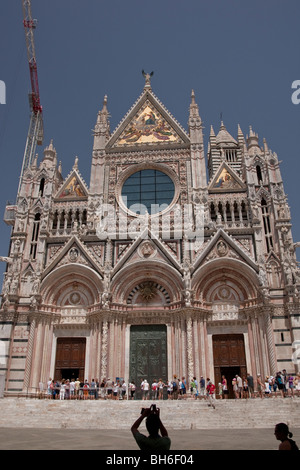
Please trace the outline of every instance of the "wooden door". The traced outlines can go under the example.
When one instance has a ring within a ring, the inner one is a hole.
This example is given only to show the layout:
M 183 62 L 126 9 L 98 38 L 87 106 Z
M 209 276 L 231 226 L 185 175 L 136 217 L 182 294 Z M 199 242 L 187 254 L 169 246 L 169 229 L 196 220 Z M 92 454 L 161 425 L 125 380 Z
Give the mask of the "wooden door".
M 63 379 L 61 378 L 69 379 L 74 378 L 74 375 L 78 375 L 79 380 L 84 380 L 85 355 L 86 343 L 86 338 L 78 337 L 73 337 L 69 338 L 58 338 L 57 341 L 56 355 L 55 370 L 55 379 Z
M 246 362 L 244 342 L 244 338 L 242 334 L 231 334 L 229 335 L 213 335 L 213 352 L 214 362 L 215 384 L 218 391 L 218 385 L 221 381 L 222 375 L 226 377 L 230 393 L 230 397 L 233 397 L 231 381 L 238 373 L 242 378 L 246 376 Z

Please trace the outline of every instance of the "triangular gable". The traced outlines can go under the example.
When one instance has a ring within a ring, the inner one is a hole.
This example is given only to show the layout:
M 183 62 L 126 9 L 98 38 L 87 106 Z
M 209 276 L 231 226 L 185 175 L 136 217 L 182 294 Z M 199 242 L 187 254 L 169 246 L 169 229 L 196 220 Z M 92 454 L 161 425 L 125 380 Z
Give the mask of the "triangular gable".
M 107 144 L 107 149 L 112 149 L 116 150 L 139 145 L 156 146 L 168 145 L 179 146 L 185 145 L 189 143 L 189 138 L 184 130 L 151 92 L 145 91 L 125 117 L 113 134 Z
M 244 191 L 246 188 L 244 183 L 231 167 L 224 162 L 220 166 L 213 179 L 209 185 L 208 190 L 213 192 L 234 191 L 232 192 Z
M 25 268 L 22 273 L 22 276 L 24 277 L 31 276 L 29 277 L 34 277 L 35 273 L 35 271 L 31 263 L 29 261 L 27 265 Z
M 42 278 L 46 277 L 48 274 L 56 268 L 62 265 L 72 263 L 77 263 L 82 264 L 89 267 L 93 269 L 103 277 L 100 267 L 96 264 L 92 257 L 88 252 L 86 248 L 82 242 L 75 236 L 73 236 L 58 253 L 55 257 L 50 263 L 42 274 Z
M 134 242 L 124 250 L 123 256 L 121 255 L 118 261 L 114 267 L 112 277 L 123 267 L 126 262 L 127 265 L 131 262 L 146 260 L 157 260 L 159 259 L 169 263 L 177 270 L 181 272 L 182 268 L 178 261 L 163 244 L 151 231 L 146 228 Z
M 258 273 L 258 267 L 256 262 L 235 242 L 233 238 L 228 235 L 223 229 L 219 229 L 209 242 L 206 243 L 204 248 L 195 259 L 193 267 L 193 272 L 197 270 L 199 266 L 208 261 L 212 259 L 223 258 L 228 257 L 238 259 L 244 262 Z
M 72 200 L 85 199 L 89 196 L 85 184 L 80 175 L 76 170 L 73 170 L 69 176 L 66 179 L 62 186 L 59 190 L 56 195 L 56 199 L 61 200 Z
M 271 262 L 273 261 L 273 262 L 275 261 L 278 266 L 282 265 L 280 260 L 276 254 L 273 250 L 271 250 L 265 262 L 266 265 Z
M 39 197 L 33 206 L 32 209 L 35 211 L 39 210 L 42 211 L 44 205 L 40 197 Z

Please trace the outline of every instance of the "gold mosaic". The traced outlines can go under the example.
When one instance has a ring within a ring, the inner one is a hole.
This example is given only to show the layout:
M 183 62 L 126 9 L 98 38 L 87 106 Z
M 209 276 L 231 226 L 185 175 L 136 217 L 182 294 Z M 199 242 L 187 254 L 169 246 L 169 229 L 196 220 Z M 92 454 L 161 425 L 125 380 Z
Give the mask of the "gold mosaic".
M 179 142 L 180 138 L 162 117 L 162 116 L 147 105 L 130 123 L 121 135 L 119 140 L 117 143 L 118 146 L 140 143 Z

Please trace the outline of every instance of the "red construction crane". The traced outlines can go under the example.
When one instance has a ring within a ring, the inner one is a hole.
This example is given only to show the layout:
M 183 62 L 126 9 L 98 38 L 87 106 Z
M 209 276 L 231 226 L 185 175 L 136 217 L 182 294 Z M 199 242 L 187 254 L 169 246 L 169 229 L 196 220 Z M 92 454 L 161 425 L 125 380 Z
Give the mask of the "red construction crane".
M 36 145 L 42 145 L 43 141 L 43 122 L 42 107 L 40 102 L 40 98 L 38 82 L 37 66 L 35 53 L 34 38 L 34 29 L 36 28 L 37 20 L 32 20 L 31 9 L 31 4 L 30 0 L 22 0 L 23 14 L 23 21 L 25 32 L 26 43 L 29 66 L 31 85 L 31 93 L 29 93 L 29 99 L 31 114 L 30 123 L 26 143 L 23 160 L 17 196 L 19 196 L 22 181 L 25 170 L 30 167 L 35 156 Z M 14 225 L 17 205 L 8 202 L 4 216 L 4 220 L 7 225 Z
M 31 85 L 31 93 L 29 93 L 29 100 L 31 112 L 31 117 L 24 155 L 22 169 L 20 178 L 19 189 L 21 184 L 24 172 L 29 167 L 30 167 L 35 156 L 36 145 L 42 145 L 43 141 L 43 122 L 42 107 L 40 102 L 40 98 L 38 81 L 37 66 L 34 41 L 34 31 L 37 24 L 37 20 L 32 19 L 31 8 L 31 4 L 30 0 L 22 0 L 23 14 L 23 20 L 29 66 Z

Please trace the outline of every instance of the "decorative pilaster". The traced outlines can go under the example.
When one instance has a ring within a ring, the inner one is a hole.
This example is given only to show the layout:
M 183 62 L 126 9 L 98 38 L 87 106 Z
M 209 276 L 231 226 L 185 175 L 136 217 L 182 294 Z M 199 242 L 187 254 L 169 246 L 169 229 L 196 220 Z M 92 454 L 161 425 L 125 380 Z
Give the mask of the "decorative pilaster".
M 25 370 L 23 387 L 23 391 L 27 391 L 29 386 L 30 380 L 32 361 L 33 355 L 34 341 L 36 325 L 36 319 L 33 317 L 30 324 L 30 331 L 28 341 L 27 352 L 27 356 Z
M 43 351 L 45 327 L 41 320 L 36 327 L 36 333 L 37 331 L 36 338 L 34 348 L 34 355 L 32 359 L 32 378 L 30 386 L 35 391 L 37 391 L 39 386 L 39 382 L 41 379 L 41 371 Z
M 194 376 L 194 369 L 193 348 L 193 322 L 191 316 L 189 315 L 186 322 L 187 328 L 187 345 L 188 373 L 188 380 L 190 381 Z
M 104 318 L 102 324 L 102 335 L 101 356 L 101 379 L 105 377 L 107 378 L 107 369 L 108 349 L 108 322 L 106 318 Z
M 101 380 L 101 360 L 102 354 L 101 356 L 102 348 L 102 334 L 101 336 L 102 328 L 102 321 L 100 320 L 97 324 L 97 345 L 96 364 L 96 378 L 99 378 L 100 382 Z
M 272 323 L 271 318 L 272 312 L 266 312 L 265 315 L 266 335 L 268 350 L 269 360 L 270 374 L 274 376 L 275 376 L 277 369 L 277 365 L 275 349 L 273 331 Z

